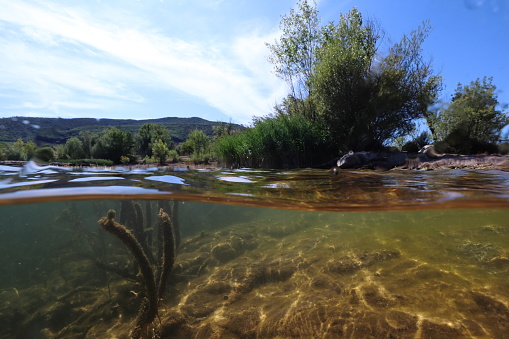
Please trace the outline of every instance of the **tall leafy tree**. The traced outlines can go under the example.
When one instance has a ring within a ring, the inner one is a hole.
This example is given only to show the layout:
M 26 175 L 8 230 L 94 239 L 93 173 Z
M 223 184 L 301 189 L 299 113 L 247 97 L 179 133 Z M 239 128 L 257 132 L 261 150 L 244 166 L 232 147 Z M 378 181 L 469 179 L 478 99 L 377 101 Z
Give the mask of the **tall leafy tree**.
M 169 148 L 173 148 L 173 141 L 171 140 L 170 131 L 163 126 L 151 123 L 147 123 L 141 126 L 136 136 L 136 143 L 138 151 L 141 156 L 153 156 L 153 147 L 158 140 L 160 140 Z
M 80 131 L 79 136 L 78 136 L 82 143 L 83 147 L 84 157 L 86 158 L 90 158 L 92 153 L 92 147 L 94 139 L 94 135 L 89 131 Z
M 153 145 L 152 150 L 153 156 L 157 158 L 160 165 L 164 165 L 165 162 L 169 155 L 169 150 L 164 142 L 160 139 L 158 139 Z
M 399 136 L 407 134 L 413 129 L 415 119 L 423 117 L 436 96 L 441 87 L 441 77 L 434 75 L 430 63 L 423 60 L 421 45 L 430 32 L 429 24 L 425 22 L 421 27 L 407 35 L 390 49 L 388 56 L 382 57 L 378 52 L 378 43 L 381 38 L 380 29 L 373 23 L 364 21 L 360 12 L 354 8 L 345 15 L 341 15 L 339 24 L 332 23 L 325 27 L 323 44 L 317 51 L 318 61 L 313 82 L 313 89 L 318 112 L 332 140 L 340 150 L 360 150 L 376 148 Z
M 435 119 L 434 128 L 437 139 L 442 140 L 455 131 L 460 133 L 465 139 L 472 139 L 484 142 L 497 142 L 500 137 L 500 132 L 503 127 L 509 123 L 509 118 L 506 112 L 499 109 L 499 104 L 496 92 L 496 87 L 493 83 L 493 78 L 485 78 L 481 79 L 477 79 L 464 86 L 459 83 L 453 95 L 451 103 L 441 111 L 435 113 Z
M 193 154 L 197 155 L 201 155 L 205 153 L 208 149 L 210 143 L 210 139 L 209 138 L 202 130 L 196 129 L 189 133 L 188 138 L 186 141 L 190 144 L 193 150 Z
M 85 156 L 84 148 L 83 147 L 83 143 L 79 138 L 75 137 L 70 137 L 66 142 L 64 150 L 65 150 L 66 155 L 72 159 L 83 159 Z
M 289 87 L 290 91 L 289 99 L 294 100 L 297 107 L 297 111 L 309 116 L 310 120 L 314 118 L 314 110 L 310 110 L 306 105 L 311 102 L 303 100 L 310 97 L 312 88 L 311 83 L 316 63 L 316 51 L 320 44 L 322 35 L 318 13 L 315 1 L 310 5 L 307 0 L 298 0 L 296 9 L 291 9 L 289 15 L 283 15 L 280 23 L 280 27 L 282 34 L 278 41 L 271 44 L 266 44 L 270 51 L 269 61 L 273 64 L 275 74 L 280 78 L 286 82 Z M 300 99 L 298 102 L 294 99 Z
M 131 132 L 121 130 L 116 128 L 113 128 L 103 131 L 103 133 L 98 139 L 93 147 L 92 152 L 95 158 L 105 159 L 109 159 L 119 164 L 121 156 L 127 156 L 132 155 L 134 144 L 134 140 Z

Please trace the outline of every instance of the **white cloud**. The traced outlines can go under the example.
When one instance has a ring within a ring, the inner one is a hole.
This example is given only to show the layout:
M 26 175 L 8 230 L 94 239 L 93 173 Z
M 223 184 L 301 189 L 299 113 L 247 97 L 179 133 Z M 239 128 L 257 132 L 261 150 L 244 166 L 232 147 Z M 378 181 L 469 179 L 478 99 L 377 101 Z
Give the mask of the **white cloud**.
M 275 97 L 282 94 L 282 86 L 270 72 L 270 66 L 266 60 L 266 48 L 263 41 L 273 41 L 274 37 L 255 34 L 236 38 L 232 46 L 226 41 L 222 49 L 207 43 L 187 42 L 180 39 L 163 35 L 153 27 L 141 27 L 139 18 L 133 18 L 137 25 L 130 25 L 130 17 L 124 16 L 122 20 L 116 14 L 115 21 L 108 22 L 96 18 L 86 11 L 54 4 L 10 1 L 0 1 L 0 20 L 11 26 L 11 32 L 0 36 L 1 49 L 0 56 L 0 87 L 14 89 L 29 98 L 26 107 L 44 107 L 54 109 L 76 106 L 94 108 L 98 100 L 143 102 L 145 98 L 134 89 L 139 87 L 175 90 L 200 98 L 213 107 L 243 123 L 250 121 L 252 116 L 266 114 L 274 104 Z M 86 97 L 91 103 L 83 102 Z

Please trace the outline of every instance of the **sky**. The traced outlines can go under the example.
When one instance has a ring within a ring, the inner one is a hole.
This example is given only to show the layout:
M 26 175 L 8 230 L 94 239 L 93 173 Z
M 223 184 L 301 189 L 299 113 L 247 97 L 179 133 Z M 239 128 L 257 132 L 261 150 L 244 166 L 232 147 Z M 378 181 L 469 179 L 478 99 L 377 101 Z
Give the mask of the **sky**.
M 296 0 L 95 0 L 79 1 L 57 0 L 0 0 L 0 117 L 24 116 L 29 117 L 152 119 L 167 117 L 200 117 L 208 120 L 231 122 L 249 125 L 254 117 L 266 116 L 287 93 L 287 86 L 275 76 L 267 59 L 269 52 L 265 42 L 274 43 L 280 34 L 280 18 L 296 5 Z M 385 32 L 385 40 L 380 46 L 381 53 L 416 28 L 425 20 L 429 20 L 433 31 L 422 47 L 425 58 L 432 60 L 433 67 L 444 79 L 443 99 L 448 100 L 460 82 L 464 85 L 484 76 L 493 77 L 493 83 L 497 86 L 499 103 L 509 104 L 509 0 L 319 0 L 317 5 L 322 23 L 339 20 L 339 15 L 357 6 L 364 17 L 376 21 Z

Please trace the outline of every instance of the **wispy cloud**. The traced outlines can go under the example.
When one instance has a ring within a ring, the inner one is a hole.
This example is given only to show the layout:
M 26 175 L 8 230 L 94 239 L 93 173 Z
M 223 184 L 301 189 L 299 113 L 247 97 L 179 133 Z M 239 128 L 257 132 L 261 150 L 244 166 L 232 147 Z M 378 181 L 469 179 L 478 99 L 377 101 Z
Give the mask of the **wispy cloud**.
M 261 34 L 235 37 L 232 42 L 219 47 L 205 42 L 189 42 L 163 34 L 155 26 L 139 25 L 140 19 L 125 13 L 121 16 L 117 13 L 113 22 L 98 18 L 84 9 L 66 7 L 56 3 L 0 1 L 0 89 L 24 100 L 13 100 L 19 106 L 52 110 L 80 107 L 91 109 L 100 105 L 114 105 L 116 101 L 142 103 L 145 99 L 136 89 L 140 87 L 175 90 L 197 97 L 240 122 L 248 122 L 253 115 L 267 114 L 276 97 L 281 94 L 281 85 L 270 73 L 270 66 L 266 61 L 266 49 L 263 43 L 274 38 Z

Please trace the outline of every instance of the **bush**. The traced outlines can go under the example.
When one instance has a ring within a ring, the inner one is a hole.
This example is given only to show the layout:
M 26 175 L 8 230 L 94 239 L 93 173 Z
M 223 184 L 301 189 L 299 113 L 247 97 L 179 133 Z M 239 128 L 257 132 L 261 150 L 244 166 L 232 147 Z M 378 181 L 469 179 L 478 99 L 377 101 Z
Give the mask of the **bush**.
M 60 162 L 71 164 L 82 165 L 87 165 L 108 166 L 113 166 L 114 162 L 110 160 L 104 159 L 72 159 L 68 160 L 65 160 Z
M 123 164 L 128 164 L 130 162 L 130 158 L 126 156 L 121 156 L 120 158 L 120 162 Z
M 44 162 L 49 162 L 54 160 L 55 158 L 55 154 L 54 150 L 50 147 L 41 147 L 43 148 L 38 148 L 35 153 L 35 157 Z
M 176 150 L 170 150 L 168 154 L 168 156 L 171 162 L 179 162 L 180 160 L 180 158 Z
M 6 159 L 5 146 L 2 144 L 0 144 L 0 160 L 4 160 Z

